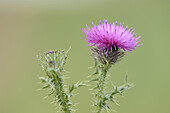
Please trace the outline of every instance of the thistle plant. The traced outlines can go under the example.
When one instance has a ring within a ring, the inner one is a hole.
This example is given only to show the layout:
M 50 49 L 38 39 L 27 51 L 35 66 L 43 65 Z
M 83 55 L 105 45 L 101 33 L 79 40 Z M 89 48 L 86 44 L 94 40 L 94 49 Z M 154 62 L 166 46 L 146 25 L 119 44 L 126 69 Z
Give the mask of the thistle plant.
M 54 95 L 54 100 L 58 105 L 60 109 L 61 110 L 57 110 L 58 112 L 71 113 L 75 110 L 72 109 L 72 104 L 70 98 L 71 96 L 72 98 L 74 89 L 77 89 L 78 87 L 85 86 L 86 84 L 79 82 L 81 83 L 78 83 L 71 85 L 68 87 L 64 84 L 64 79 L 65 75 L 63 74 L 67 71 L 64 70 L 64 66 L 66 62 L 68 57 L 68 53 L 70 49 L 69 50 L 65 52 L 66 51 L 50 51 L 39 56 L 38 55 L 38 60 L 40 63 L 45 73 L 45 76 L 41 77 L 40 78 L 42 82 L 42 83 L 46 84 L 41 88 L 43 89 L 47 89 L 47 87 L 50 91 L 50 92 L 48 96 Z
M 85 40 L 90 44 L 88 45 L 92 47 L 91 50 L 92 54 L 95 64 L 94 68 L 96 69 L 95 73 L 91 75 L 97 75 L 90 79 L 90 81 L 94 81 L 96 82 L 96 86 L 94 87 L 95 93 L 94 91 L 95 100 L 94 104 L 95 108 L 95 113 L 102 113 L 103 110 L 109 111 L 111 108 L 109 104 L 109 102 L 113 102 L 117 104 L 117 100 L 115 99 L 115 95 L 119 94 L 120 96 L 124 92 L 132 88 L 134 84 L 128 83 L 127 79 L 127 75 L 125 78 L 125 84 L 118 86 L 113 85 L 112 89 L 107 90 L 106 86 L 107 87 L 109 71 L 112 66 L 116 64 L 125 56 L 127 51 L 130 52 L 134 50 L 138 47 L 142 45 L 142 44 L 139 45 L 140 40 L 141 42 L 140 36 L 136 37 L 137 34 L 134 33 L 134 29 L 130 28 L 129 30 L 127 25 L 124 29 L 124 23 L 122 24 L 117 25 L 117 22 L 110 24 L 105 19 L 103 25 L 100 20 L 100 25 L 96 25 L 92 22 L 93 26 L 89 27 L 87 25 L 87 28 L 83 30 L 85 34 Z M 50 93 L 49 92 L 48 96 L 54 95 L 54 100 L 58 105 L 60 109 L 61 110 L 57 110 L 58 112 L 71 113 L 74 111 L 72 107 L 71 98 L 73 95 L 73 91 L 79 87 L 84 86 L 86 86 L 86 84 L 79 82 L 75 84 L 69 86 L 64 83 L 66 74 L 65 76 L 66 71 L 64 70 L 64 66 L 67 60 L 68 56 L 69 49 L 68 51 L 59 51 L 61 50 L 54 51 L 50 51 L 39 56 L 38 55 L 38 60 L 43 69 L 45 73 L 45 76 L 40 77 L 41 81 L 41 82 L 45 84 L 42 88 L 43 89 L 49 89 Z
M 122 93 L 130 89 L 133 85 L 133 84 L 128 83 L 127 78 L 127 76 L 125 80 L 126 80 L 125 84 L 124 84 L 120 86 L 113 86 L 113 89 L 112 89 L 108 91 L 106 89 L 108 73 L 111 66 L 116 64 L 122 59 L 126 52 L 127 51 L 132 51 L 139 47 L 138 43 L 141 41 L 140 36 L 136 38 L 136 34 L 134 32 L 134 28 L 133 31 L 131 27 L 129 30 L 127 25 L 125 29 L 124 27 L 124 23 L 122 24 L 117 25 L 117 22 L 116 22 L 112 24 L 107 22 L 105 19 L 103 25 L 100 20 L 100 25 L 97 25 L 97 26 L 93 23 L 92 22 L 93 26 L 89 27 L 87 25 L 86 29 L 83 29 L 83 30 L 85 34 L 85 40 L 90 44 L 88 45 L 92 47 L 91 49 L 92 55 L 95 62 L 95 66 L 96 72 L 92 75 L 97 75 L 97 77 L 91 79 L 91 81 L 96 81 L 96 86 L 93 88 L 97 90 L 94 94 L 95 98 L 94 107 L 95 105 L 95 113 L 102 113 L 103 109 L 108 111 L 110 109 L 110 105 L 108 103 L 109 101 L 117 104 L 117 102 L 115 99 L 115 95 L 118 94 L 122 95 Z

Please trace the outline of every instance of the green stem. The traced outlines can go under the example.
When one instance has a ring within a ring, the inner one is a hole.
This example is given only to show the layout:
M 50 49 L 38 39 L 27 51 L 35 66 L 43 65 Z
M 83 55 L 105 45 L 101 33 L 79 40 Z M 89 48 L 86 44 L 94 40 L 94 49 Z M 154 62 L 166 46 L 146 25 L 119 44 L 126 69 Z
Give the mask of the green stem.
M 70 101 L 68 98 L 68 96 L 65 92 L 63 86 L 63 81 L 61 77 L 63 76 L 59 74 L 61 73 L 56 73 L 54 70 L 53 73 L 55 87 L 56 99 L 57 97 L 60 104 L 62 107 L 62 111 L 64 111 L 66 113 L 72 113 Z
M 97 109 L 96 107 L 97 113 L 102 113 L 102 109 L 104 104 L 104 96 L 105 98 L 104 94 L 105 90 L 104 92 L 105 82 L 107 76 L 107 72 L 108 70 L 105 66 L 104 68 L 100 68 L 99 71 L 99 81 L 97 85 L 98 89 L 98 91 L 96 95 L 97 97 L 97 101 L 96 105 Z

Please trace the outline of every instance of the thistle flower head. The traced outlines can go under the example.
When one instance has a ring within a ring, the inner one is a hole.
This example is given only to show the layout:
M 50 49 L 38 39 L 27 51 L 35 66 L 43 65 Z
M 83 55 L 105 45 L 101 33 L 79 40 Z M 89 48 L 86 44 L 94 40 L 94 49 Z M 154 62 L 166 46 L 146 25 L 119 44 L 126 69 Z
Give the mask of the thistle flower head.
M 137 49 L 135 48 L 141 46 L 137 44 L 142 40 L 140 40 L 140 36 L 136 38 L 135 39 L 136 34 L 134 33 L 134 29 L 130 28 L 129 30 L 127 25 L 124 29 L 124 23 L 122 24 L 117 25 L 117 22 L 110 24 L 109 24 L 106 19 L 102 25 L 101 21 L 100 20 L 100 25 L 97 25 L 97 26 L 93 23 L 92 22 L 93 26 L 89 27 L 87 25 L 87 28 L 83 30 L 86 35 L 85 37 L 87 40 L 87 44 L 88 42 L 90 46 L 96 46 L 101 50 L 107 50 L 106 53 L 109 51 L 117 50 L 117 49 L 121 50 L 122 48 L 125 52 L 127 51 L 131 51 Z

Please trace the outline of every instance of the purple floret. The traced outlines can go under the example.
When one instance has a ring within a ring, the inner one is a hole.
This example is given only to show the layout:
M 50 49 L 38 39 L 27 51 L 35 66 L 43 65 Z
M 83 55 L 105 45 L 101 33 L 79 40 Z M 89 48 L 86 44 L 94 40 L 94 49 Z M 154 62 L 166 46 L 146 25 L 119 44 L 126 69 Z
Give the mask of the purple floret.
M 107 49 L 107 51 L 113 51 L 113 49 L 117 50 L 117 49 L 121 50 L 122 48 L 126 53 L 126 51 L 130 51 L 129 52 L 134 50 L 138 47 L 139 47 L 138 43 L 141 41 L 140 36 L 138 37 L 134 37 L 137 35 L 134 33 L 134 29 L 130 28 L 129 30 L 127 25 L 124 29 L 124 23 L 122 24 L 117 25 L 117 22 L 112 24 L 110 24 L 106 21 L 108 20 L 104 20 L 104 22 L 102 25 L 100 20 L 100 25 L 97 25 L 97 26 L 93 23 L 92 22 L 93 26 L 88 27 L 88 25 L 86 29 L 83 29 L 84 33 L 86 34 L 85 37 L 87 41 L 88 44 L 89 42 L 89 46 L 96 46 L 101 50 Z

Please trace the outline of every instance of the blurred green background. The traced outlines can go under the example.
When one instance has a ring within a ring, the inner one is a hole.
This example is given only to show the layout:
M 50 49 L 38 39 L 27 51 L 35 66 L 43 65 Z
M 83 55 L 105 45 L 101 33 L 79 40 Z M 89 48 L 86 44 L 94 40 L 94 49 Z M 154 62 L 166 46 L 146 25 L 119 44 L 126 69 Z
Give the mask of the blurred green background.
M 80 80 L 86 80 L 86 77 L 93 71 L 87 68 L 93 65 L 93 61 L 90 55 L 90 48 L 86 46 L 88 44 L 81 38 L 83 37 L 82 30 L 86 25 L 91 25 L 92 20 L 97 25 L 100 20 L 108 19 L 111 23 L 115 21 L 122 22 L 136 29 L 135 32 L 142 36 L 142 42 L 144 45 L 133 51 L 133 54 L 128 53 L 121 62 L 121 63 L 112 67 L 110 74 L 110 81 L 113 81 L 115 85 L 120 85 L 124 83 L 124 78 L 127 72 L 130 82 L 136 83 L 135 87 L 124 94 L 124 98 L 117 96 L 120 106 L 112 105 L 113 109 L 120 113 L 170 113 L 170 86 L 170 54 L 169 50 L 170 34 L 170 0 L 0 0 L 0 73 L 0 113 L 56 113 L 55 105 L 49 103 L 54 99 L 52 98 L 42 99 L 47 95 L 48 91 L 37 91 L 43 84 L 38 84 L 39 80 L 37 76 L 44 75 L 41 68 L 36 60 L 36 55 L 48 50 L 59 49 L 67 49 L 71 46 L 72 48 L 69 55 L 69 59 L 66 65 L 65 69 L 70 72 L 70 77 L 67 81 L 68 84 L 74 83 Z M 79 95 L 73 97 L 73 101 L 80 103 L 74 108 L 78 109 L 76 113 L 91 113 L 91 100 L 92 96 L 87 87 L 78 89 Z

